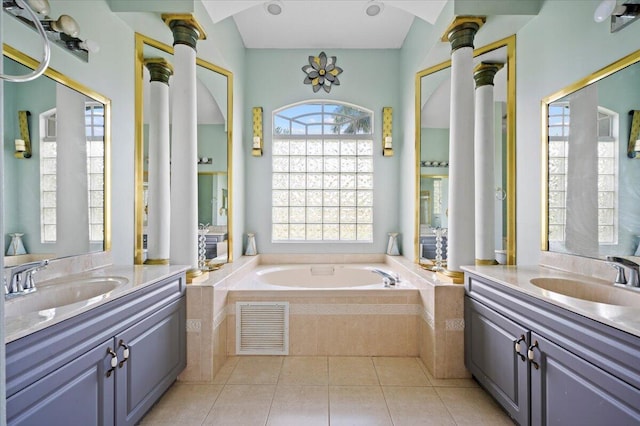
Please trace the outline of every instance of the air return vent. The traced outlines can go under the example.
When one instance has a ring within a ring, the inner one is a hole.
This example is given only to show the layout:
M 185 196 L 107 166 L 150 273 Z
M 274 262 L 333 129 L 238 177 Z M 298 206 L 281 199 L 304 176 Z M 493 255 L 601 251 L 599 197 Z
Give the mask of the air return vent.
M 236 354 L 241 355 L 288 355 L 289 313 L 289 302 L 236 302 Z

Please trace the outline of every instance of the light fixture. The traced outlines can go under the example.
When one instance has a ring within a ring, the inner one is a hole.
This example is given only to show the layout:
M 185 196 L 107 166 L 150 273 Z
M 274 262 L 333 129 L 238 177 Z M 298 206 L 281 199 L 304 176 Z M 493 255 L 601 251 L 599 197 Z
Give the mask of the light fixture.
M 640 110 L 632 110 L 629 112 L 631 125 L 630 127 L 629 138 L 627 153 L 628 157 L 632 159 L 636 158 L 640 158 Z
M 45 58 L 50 55 L 48 42 L 52 42 L 65 49 L 84 61 L 88 63 L 88 56 L 89 52 L 96 52 L 100 49 L 96 42 L 78 39 L 80 32 L 80 28 L 75 19 L 68 15 L 60 15 L 59 19 L 54 19 L 48 16 L 49 10 L 49 5 L 48 0 L 3 0 L 3 10 L 26 25 L 37 31 L 48 41 L 45 45 Z
M 616 0 L 603 0 L 597 7 L 594 13 L 594 20 L 599 23 L 604 21 L 611 16 L 611 33 L 616 32 L 620 30 L 636 20 L 640 17 L 640 4 L 635 2 L 634 0 L 618 5 Z
M 383 107 L 382 116 L 382 130 L 383 152 L 383 156 L 393 156 L 393 151 L 392 128 L 392 107 Z
M 366 3 L 364 10 L 367 16 L 373 17 L 378 15 L 382 12 L 384 8 L 384 4 L 380 1 L 376 0 L 371 0 Z
M 56 20 L 47 20 L 43 22 L 46 29 L 60 33 L 62 33 L 74 38 L 79 36 L 80 32 L 80 28 L 77 22 L 71 16 L 67 15 L 62 15 Z
M 263 132 L 262 119 L 263 111 L 262 107 L 255 107 L 252 109 L 253 127 L 252 150 L 252 155 L 258 157 L 262 156 L 262 150 Z
M 265 11 L 271 15 L 272 15 L 276 16 L 281 14 L 283 10 L 283 5 L 281 1 L 279 0 L 270 0 L 272 1 L 265 2 L 264 5 Z

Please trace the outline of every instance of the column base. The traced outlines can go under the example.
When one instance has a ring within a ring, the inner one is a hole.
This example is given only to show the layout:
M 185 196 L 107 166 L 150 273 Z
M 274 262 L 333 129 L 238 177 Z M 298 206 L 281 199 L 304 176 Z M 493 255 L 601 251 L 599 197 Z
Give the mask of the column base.
M 458 271 L 451 271 L 446 269 L 440 272 L 436 272 L 437 276 L 440 281 L 456 284 L 464 284 L 464 272 Z
M 149 265 L 166 265 L 170 264 L 170 263 L 169 259 L 148 259 L 144 261 L 144 264 Z
M 187 280 L 187 284 L 204 282 L 205 281 L 209 278 L 209 273 L 207 272 L 203 272 L 202 270 L 198 269 L 190 269 L 189 271 L 188 269 L 186 276 Z
M 475 265 L 497 265 L 500 263 L 496 261 L 498 260 L 492 259 L 476 259 L 475 261 Z

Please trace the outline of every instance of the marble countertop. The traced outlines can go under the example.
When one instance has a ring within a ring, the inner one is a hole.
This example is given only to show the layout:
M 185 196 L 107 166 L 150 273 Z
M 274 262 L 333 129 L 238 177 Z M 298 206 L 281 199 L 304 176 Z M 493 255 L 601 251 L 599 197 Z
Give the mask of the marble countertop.
M 539 266 L 463 266 L 462 270 L 498 283 L 515 290 L 529 295 L 602 323 L 640 337 L 640 292 L 617 287 L 611 282 L 575 273 L 566 272 Z M 598 290 L 598 294 L 609 293 L 612 300 L 622 300 L 623 305 L 596 302 L 567 296 L 556 292 L 543 289 L 531 283 L 533 278 L 557 278 L 582 282 L 586 286 L 599 286 L 591 288 Z M 616 275 L 612 272 L 612 278 Z
M 172 265 L 111 265 L 84 272 L 50 280 L 40 281 L 36 280 L 36 287 L 41 289 L 40 293 L 36 292 L 5 300 L 5 344 L 92 309 L 154 283 L 187 270 L 188 266 Z M 38 310 L 33 309 L 34 298 L 41 297 L 57 285 L 62 285 L 66 283 L 98 278 L 109 278 L 126 279 L 125 283 L 102 295 L 67 305 Z

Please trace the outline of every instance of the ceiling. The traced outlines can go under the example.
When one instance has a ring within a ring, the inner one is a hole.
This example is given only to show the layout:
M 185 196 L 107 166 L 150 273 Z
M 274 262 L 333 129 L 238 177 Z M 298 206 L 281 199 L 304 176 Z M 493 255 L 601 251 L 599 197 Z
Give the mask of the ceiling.
M 279 48 L 284 49 L 307 48 L 357 48 L 368 49 L 397 48 L 401 47 L 415 17 L 433 24 L 441 12 L 448 0 L 385 0 L 380 14 L 373 17 L 369 16 L 364 12 L 369 0 L 281 0 L 282 13 L 275 16 L 266 12 L 265 1 L 245 0 L 210 0 L 202 2 L 214 23 L 233 17 L 246 48 Z

